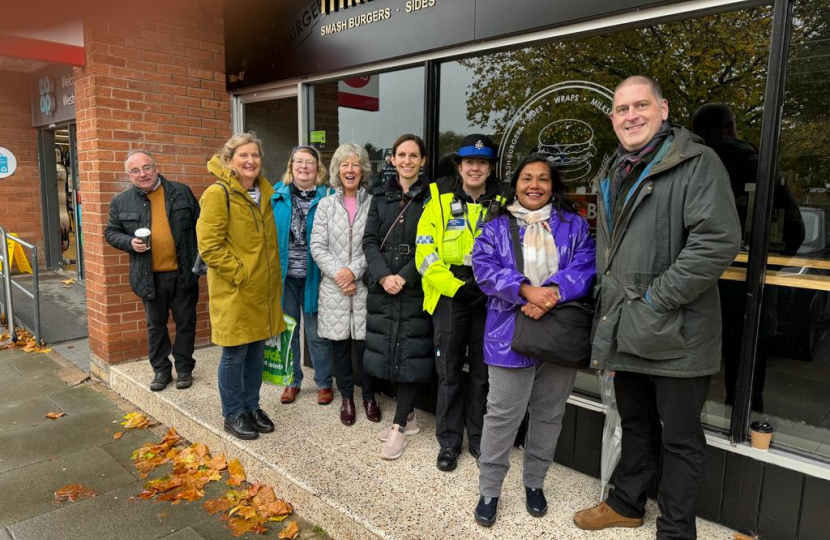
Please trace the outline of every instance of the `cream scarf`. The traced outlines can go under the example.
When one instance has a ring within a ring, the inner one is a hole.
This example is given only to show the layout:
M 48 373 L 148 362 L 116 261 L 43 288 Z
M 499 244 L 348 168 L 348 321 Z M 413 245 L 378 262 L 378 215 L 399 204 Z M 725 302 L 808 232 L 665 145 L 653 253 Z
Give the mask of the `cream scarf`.
M 551 202 L 538 210 L 532 211 L 524 208 L 517 200 L 506 208 L 519 222 L 527 225 L 523 241 L 524 274 L 533 286 L 540 286 L 559 269 L 559 258 L 557 248 L 549 224 L 552 208 Z

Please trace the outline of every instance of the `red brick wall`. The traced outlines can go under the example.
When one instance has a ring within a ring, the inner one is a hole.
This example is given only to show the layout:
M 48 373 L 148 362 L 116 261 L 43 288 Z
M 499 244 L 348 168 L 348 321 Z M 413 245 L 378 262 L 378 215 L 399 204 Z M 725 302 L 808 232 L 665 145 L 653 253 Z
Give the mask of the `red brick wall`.
M 30 75 L 3 71 L 0 87 L 0 145 L 11 151 L 17 160 L 17 171 L 11 176 L 0 180 L 0 225 L 9 233 L 16 232 L 23 240 L 37 244 L 42 266 L 43 256 L 43 230 L 41 212 L 40 181 L 37 152 L 37 132 L 32 126 L 31 98 L 29 84 Z
M 107 245 L 103 236 L 111 198 L 129 186 L 124 174 L 123 160 L 129 150 L 140 148 L 153 152 L 161 173 L 167 178 L 190 185 L 197 198 L 213 180 L 204 165 L 231 135 L 230 96 L 225 90 L 222 0 L 181 0 L 153 10 L 135 10 L 131 16 L 118 19 L 84 21 L 87 66 L 75 70 L 77 125 L 81 190 L 84 208 L 84 227 L 90 348 L 97 366 L 147 356 L 147 341 L 142 302 L 131 291 L 128 276 L 128 255 Z M 203 279 L 198 313 L 197 345 L 208 343 L 209 335 L 206 287 Z

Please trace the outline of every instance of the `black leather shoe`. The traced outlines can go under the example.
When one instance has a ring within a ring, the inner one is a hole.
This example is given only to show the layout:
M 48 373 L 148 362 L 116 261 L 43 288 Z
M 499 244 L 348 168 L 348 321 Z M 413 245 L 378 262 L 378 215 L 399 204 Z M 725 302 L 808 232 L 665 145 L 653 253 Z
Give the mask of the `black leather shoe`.
M 177 376 L 175 385 L 177 389 L 185 389 L 191 387 L 192 383 L 192 373 L 177 373 Z
M 249 414 L 252 420 L 255 430 L 260 433 L 268 433 L 273 432 L 275 428 L 274 424 L 262 409 L 258 409 Z
M 455 470 L 457 465 L 457 460 L 461 450 L 460 448 L 451 448 L 447 447 L 441 449 L 437 457 L 436 465 L 439 470 L 447 472 Z
M 495 522 L 497 518 L 497 514 L 499 498 L 497 497 L 487 497 L 481 496 L 474 512 L 474 516 L 477 523 L 485 527 L 491 527 Z
M 530 515 L 537 517 L 541 517 L 545 515 L 548 509 L 547 502 L 542 488 L 537 489 L 525 487 L 526 495 L 526 508 Z
M 469 449 L 469 453 L 477 460 L 478 460 L 481 454 L 480 449 L 477 447 L 470 446 Z
M 250 415 L 246 413 L 239 413 L 236 417 L 229 419 L 225 419 L 224 424 L 224 430 L 239 439 L 247 440 L 256 439 L 258 434 L 253 421 Z
M 155 373 L 154 378 L 150 384 L 149 387 L 151 391 L 155 392 L 164 390 L 166 387 L 173 379 L 171 374 L 159 372 L 160 373 Z

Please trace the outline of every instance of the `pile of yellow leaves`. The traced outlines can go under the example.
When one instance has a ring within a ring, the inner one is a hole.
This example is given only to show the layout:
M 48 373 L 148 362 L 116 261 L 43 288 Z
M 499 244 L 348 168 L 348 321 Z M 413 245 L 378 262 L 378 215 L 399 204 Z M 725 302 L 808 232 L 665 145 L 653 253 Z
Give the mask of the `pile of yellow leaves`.
M 97 496 L 97 492 L 81 484 L 68 484 L 55 492 L 55 497 L 52 504 L 58 504 L 65 501 L 73 502 L 80 498 L 92 498 Z
M 182 440 L 173 427 L 160 443 L 147 445 L 134 451 L 131 457 L 142 478 L 146 478 L 149 472 L 162 465 L 172 463 L 172 473 L 146 483 L 142 492 L 132 500 L 160 500 L 178 504 L 182 501 L 190 502 L 202 499 L 205 493 L 204 488 L 209 482 L 222 480 L 222 471 L 228 470 L 227 485 L 241 487 L 227 492 L 222 498 L 205 502 L 202 507 L 210 514 L 223 512 L 222 520 L 236 537 L 248 532 L 261 534 L 267 531 L 266 523 L 283 521 L 294 511 L 290 503 L 277 499 L 272 487 L 259 483 L 243 487 L 246 482 L 245 470 L 237 459 L 226 460 L 225 455 L 212 456 L 204 443 L 196 443 L 184 448 L 177 446 Z M 279 534 L 279 538 L 293 540 L 300 533 L 297 524 L 292 521 Z
M 293 511 L 292 504 L 277 498 L 272 487 L 261 483 L 255 483 L 246 489 L 240 490 L 230 490 L 221 498 L 205 502 L 202 506 L 211 515 L 217 512 L 224 512 L 221 518 L 236 537 L 248 533 L 264 534 L 267 530 L 266 525 L 270 522 L 280 522 L 286 519 Z M 296 522 L 291 522 L 279 532 L 279 538 L 294 539 L 300 533 Z
M 23 350 L 24 352 L 45 353 L 51 352 L 51 348 L 47 348 L 45 342 L 41 341 L 39 345 L 33 335 L 24 329 L 18 327 L 15 331 L 17 336 L 17 341 L 3 345 L 0 349 L 12 349 L 17 348 Z M 9 339 L 9 335 L 4 333 L 0 338 L 0 342 L 6 341 Z
M 124 421 L 120 424 L 126 427 L 124 432 L 117 432 L 112 436 L 116 439 L 120 439 L 127 430 L 132 429 L 145 429 L 156 424 L 151 420 L 141 413 L 137 412 L 127 414 L 123 417 Z

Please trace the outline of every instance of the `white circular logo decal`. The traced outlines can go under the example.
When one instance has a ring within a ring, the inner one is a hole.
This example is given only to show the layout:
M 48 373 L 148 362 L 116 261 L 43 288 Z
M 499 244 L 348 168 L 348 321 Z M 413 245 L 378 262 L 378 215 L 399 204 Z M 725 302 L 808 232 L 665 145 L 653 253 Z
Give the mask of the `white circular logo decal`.
M 507 126 L 499 148 L 501 179 L 509 179 L 519 161 L 533 151 L 547 156 L 557 167 L 565 183 L 587 184 L 601 167 L 603 162 L 611 157 L 616 147 L 616 139 L 608 118 L 612 108 L 613 93 L 610 89 L 587 81 L 566 81 L 549 86 L 537 93 L 521 106 Z
M 10 176 L 15 172 L 17 164 L 15 156 L 7 149 L 3 147 L 0 147 L 0 179 L 6 178 Z

